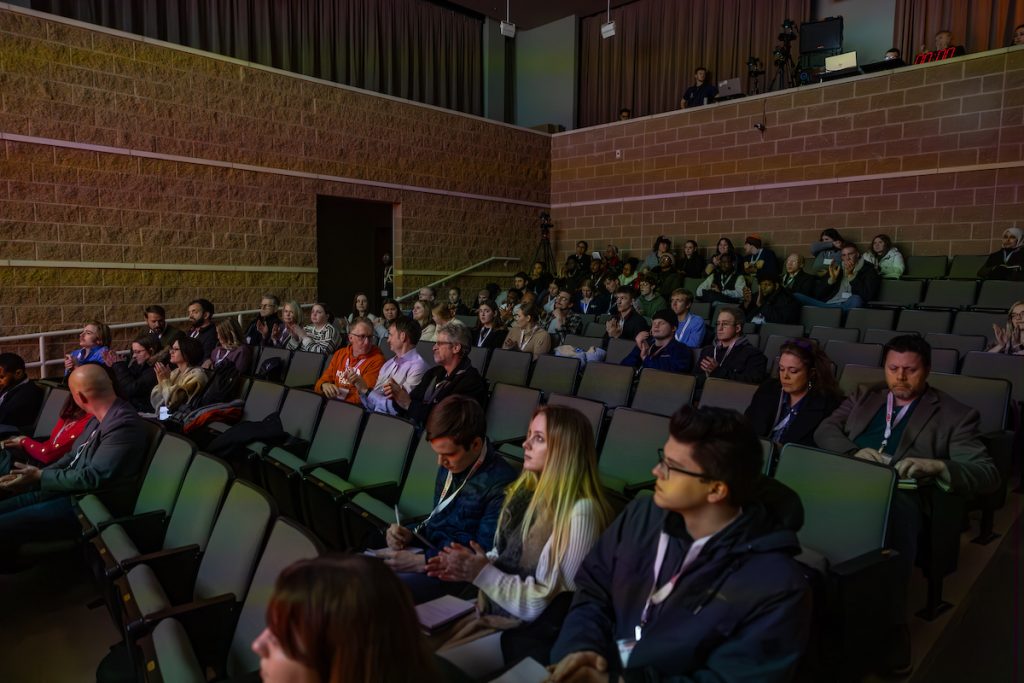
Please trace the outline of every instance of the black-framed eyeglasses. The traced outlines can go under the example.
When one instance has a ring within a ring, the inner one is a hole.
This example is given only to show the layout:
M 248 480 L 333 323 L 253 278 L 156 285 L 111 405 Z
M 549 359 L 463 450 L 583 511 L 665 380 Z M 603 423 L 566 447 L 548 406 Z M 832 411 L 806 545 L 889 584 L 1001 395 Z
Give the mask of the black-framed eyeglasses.
M 706 480 L 710 478 L 704 473 L 695 472 L 670 464 L 666 457 L 662 448 L 657 449 L 658 459 L 656 466 L 660 475 L 667 480 L 672 472 L 676 472 L 699 479 Z

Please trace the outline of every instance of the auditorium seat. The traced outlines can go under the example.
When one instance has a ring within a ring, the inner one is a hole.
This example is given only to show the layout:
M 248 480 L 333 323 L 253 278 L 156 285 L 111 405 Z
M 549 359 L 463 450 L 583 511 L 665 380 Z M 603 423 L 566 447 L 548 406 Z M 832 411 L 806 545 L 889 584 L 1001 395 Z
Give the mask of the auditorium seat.
M 433 354 L 434 341 L 419 340 L 416 346 L 416 350 L 426 363 L 428 368 L 436 365 Z
M 835 364 L 837 369 L 840 373 L 847 364 L 853 364 L 865 366 L 881 366 L 882 360 L 882 345 L 870 343 L 854 343 L 833 340 L 828 342 L 825 348 L 825 353 Z
M 473 329 L 479 322 L 478 316 L 472 315 L 458 314 L 454 318 L 461 322 L 469 329 Z
M 695 385 L 694 375 L 668 372 L 645 367 L 641 372 L 630 407 L 636 410 L 663 416 L 670 416 L 683 406 L 691 403 Z
M 282 364 L 282 377 L 285 376 L 290 365 L 291 353 L 288 349 L 279 348 L 268 346 L 264 346 L 260 348 L 260 352 L 254 368 L 254 375 L 263 365 L 263 363 L 272 358 L 280 359 Z
M 668 417 L 643 412 L 627 408 L 619 408 L 612 415 L 607 434 L 600 451 L 598 469 L 602 484 L 612 492 L 631 498 L 635 488 L 651 487 L 654 481 L 652 470 L 657 461 L 657 450 L 663 447 L 668 433 Z
M 580 362 L 578 358 L 549 355 L 542 355 L 535 360 L 532 372 L 529 387 L 540 390 L 546 395 L 554 393 L 570 394 L 574 393 L 576 381 L 579 373 Z
M 993 311 L 1006 312 L 1013 303 L 1024 299 L 1024 281 L 986 280 L 982 282 L 975 308 Z
M 715 407 L 731 409 L 743 413 L 749 405 L 757 388 L 756 384 L 749 384 L 713 377 L 709 377 L 704 385 L 700 400 L 700 407 Z
M 590 337 L 602 337 L 606 332 L 606 327 L 605 322 L 588 322 L 583 329 L 583 335 Z
M 262 420 L 272 413 L 277 412 L 288 390 L 284 385 L 262 380 L 256 379 L 252 381 L 244 403 L 240 420 L 257 422 Z M 231 425 L 219 421 L 206 424 L 203 429 L 190 434 L 198 443 L 202 447 L 217 435 L 227 431 Z
M 840 389 L 844 395 L 850 396 L 862 385 L 869 386 L 885 381 L 885 377 L 883 368 L 876 366 L 863 366 L 852 364 L 847 364 L 841 371 L 838 376 L 839 384 Z
M 844 327 L 860 330 L 860 340 L 865 341 L 864 336 L 864 332 L 869 329 L 893 329 L 893 323 L 895 319 L 895 311 L 890 309 L 881 309 L 858 308 L 849 310 Z
M 577 396 L 603 403 L 607 409 L 613 409 L 627 404 L 634 374 L 634 370 L 628 367 L 606 363 L 590 362 L 585 368 L 577 392 Z
M 609 338 L 608 343 L 605 363 L 618 364 L 630 354 L 636 345 L 635 340 L 631 340 L 620 338 Z
M 943 373 L 954 374 L 958 373 L 959 363 L 959 354 L 956 349 L 944 348 L 933 348 L 931 352 L 931 371 Z
M 486 414 L 487 436 L 492 445 L 499 447 L 503 454 L 516 454 L 521 460 L 521 446 L 527 435 L 532 415 L 540 403 L 541 395 L 539 390 L 504 384 L 496 384 L 490 397 Z
M 879 287 L 878 300 L 867 303 L 873 307 L 884 307 L 899 308 L 915 306 L 921 300 L 924 282 L 913 280 L 905 280 L 883 279 Z
M 1020 402 L 1024 402 L 1024 356 L 973 351 L 965 353 L 960 374 L 968 377 L 1000 379 L 1009 381 L 1011 385 L 1011 399 Z
M 329 357 L 321 353 L 302 351 L 293 352 L 284 381 L 285 386 L 293 388 L 300 387 L 312 388 L 321 375 Z
M 972 351 L 983 351 L 986 346 L 986 341 L 985 337 L 978 335 L 968 335 L 933 333 L 925 334 L 925 339 L 933 349 L 955 349 L 962 358 Z
M 526 385 L 531 365 L 533 361 L 533 355 L 516 349 L 494 349 L 484 376 L 489 385 L 493 386 L 499 383 L 509 384 L 522 387 Z
M 947 256 L 907 256 L 905 259 L 905 270 L 902 278 L 923 280 L 940 279 L 946 277 L 947 261 Z
M 579 335 L 566 335 L 565 339 L 563 343 L 577 349 L 581 349 L 585 352 L 592 347 L 600 349 L 603 348 L 603 339 L 599 337 L 591 337 Z
M 792 338 L 786 335 L 772 334 L 768 339 L 762 351 L 766 358 L 766 372 L 773 375 L 777 373 L 778 363 L 778 359 L 780 355 L 780 349 L 783 344 Z
M 938 311 L 910 310 L 904 309 L 900 313 L 895 330 L 910 333 L 924 334 L 929 332 L 948 333 L 952 319 L 952 311 Z
M 70 394 L 66 388 L 43 386 L 47 393 L 34 424 L 28 435 L 35 440 L 44 442 L 49 440 L 51 434 L 59 419 L 60 414 Z
M 599 442 L 598 441 L 603 424 L 606 411 L 605 405 L 601 402 L 559 393 L 553 393 L 548 397 L 547 404 L 568 406 L 576 409 L 585 415 L 593 427 L 595 443 Z
M 804 325 L 773 323 L 763 323 L 758 330 L 758 342 L 760 350 L 768 355 L 766 350 L 768 341 L 772 336 L 780 336 L 786 339 L 803 337 L 804 333 Z
M 918 307 L 925 308 L 958 309 L 974 306 L 977 292 L 977 285 L 974 281 L 958 280 L 930 280 L 928 284 L 925 296 Z
M 948 278 L 958 280 L 976 280 L 978 271 L 984 264 L 987 258 L 986 254 L 974 255 L 966 255 L 961 254 L 953 256 L 949 269 Z
M 817 326 L 812 327 L 808 336 L 811 339 L 816 341 L 820 347 L 824 347 L 829 341 L 833 340 L 849 342 L 853 343 L 858 341 L 860 334 L 859 330 L 850 328 Z
M 885 345 L 893 338 L 897 336 L 901 336 L 908 333 L 907 332 L 888 329 L 868 329 L 864 331 L 860 343 Z
M 995 343 L 993 328 L 993 324 L 1002 327 L 1007 324 L 1006 308 L 1001 312 L 967 311 L 961 311 L 956 314 L 951 333 L 959 335 L 975 335 L 984 336 L 986 340 L 986 348 Z
M 288 392 L 279 412 L 279 417 L 287 439 L 272 443 L 259 440 L 246 444 L 244 448 L 246 455 L 244 459 L 233 460 L 241 476 L 262 485 L 260 461 L 266 451 L 287 441 L 291 452 L 296 453 L 307 447 L 314 434 L 324 403 L 324 397 L 310 391 L 294 389 Z
M 483 347 L 471 346 L 469 353 L 469 357 L 471 364 L 482 377 L 485 374 L 488 363 L 490 357 L 491 349 Z
M 840 309 L 804 305 L 801 310 L 801 322 L 804 328 L 805 333 L 809 333 L 814 327 L 819 326 L 831 328 L 840 328 L 841 324 L 843 311 Z

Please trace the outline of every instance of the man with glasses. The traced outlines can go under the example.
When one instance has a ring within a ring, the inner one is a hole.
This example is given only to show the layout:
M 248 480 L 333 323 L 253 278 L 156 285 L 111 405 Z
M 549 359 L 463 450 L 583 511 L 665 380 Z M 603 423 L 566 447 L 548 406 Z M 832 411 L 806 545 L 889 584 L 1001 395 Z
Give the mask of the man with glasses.
M 417 386 L 410 392 L 397 383 L 391 383 L 383 388 L 384 393 L 393 403 L 399 416 L 412 418 L 418 425 L 425 423 L 434 407 L 445 398 L 452 395 L 465 395 L 477 401 L 481 406 L 485 405 L 487 394 L 487 384 L 471 363 L 468 356 L 471 345 L 469 329 L 464 325 L 450 321 L 439 329 L 433 349 L 433 358 L 436 365 L 425 373 Z
M 802 570 L 792 557 L 801 551 L 796 534 L 802 522 L 802 508 L 794 492 L 761 476 L 762 460 L 758 439 L 744 417 L 732 410 L 684 406 L 671 417 L 667 442 L 656 456 L 654 496 L 636 498 L 603 534 L 576 574 L 576 596 L 552 651 L 552 681 L 666 680 L 756 681 L 770 683 L 792 680 L 807 643 L 812 615 L 811 595 Z
M 10 474 L 0 478 L 0 493 L 19 494 L 0 502 L 0 573 L 19 570 L 16 557 L 19 546 L 27 541 L 44 541 L 76 538 L 81 530 L 72 506 L 71 496 L 98 490 L 129 481 L 139 473 L 148 441 L 146 425 L 129 402 L 119 398 L 105 369 L 97 364 L 78 366 L 69 376 L 68 389 L 74 401 L 93 418 L 65 456 L 42 469 L 18 462 Z
M 398 414 L 395 405 L 386 393 L 392 382 L 406 391 L 411 391 L 420 382 L 428 367 L 425 361 L 415 349 L 420 337 L 420 326 L 413 319 L 402 316 L 389 322 L 387 342 L 394 356 L 385 362 L 372 389 L 362 374 L 355 375 L 352 382 L 364 407 L 371 411 L 393 415 Z
M 267 293 L 261 298 L 259 314 L 252 320 L 245 333 L 244 337 L 245 343 L 251 346 L 260 346 L 269 339 L 275 325 L 280 325 L 281 321 L 277 314 L 280 303 L 279 298 L 275 295 Z
M 554 337 L 558 345 L 563 344 L 567 335 L 575 335 L 580 334 L 582 327 L 582 315 L 573 311 L 572 294 L 568 289 L 560 288 L 554 300 L 554 304 L 546 330 Z
M 384 357 L 380 350 L 373 342 L 373 325 L 367 319 L 359 318 L 349 325 L 348 335 L 349 345 L 340 349 L 334 353 L 328 366 L 314 386 L 314 390 L 329 399 L 337 399 L 357 405 L 361 403 L 359 392 L 354 382 L 355 378 L 361 376 L 366 386 L 372 386 L 376 384 L 378 376 L 384 364 Z
M 857 246 L 850 242 L 844 242 L 840 252 L 841 264 L 831 263 L 820 287 L 821 295 L 819 299 L 800 293 L 794 293 L 794 299 L 805 305 L 848 310 L 865 306 L 868 302 L 876 300 L 881 282 L 881 276 L 873 265 L 863 260 Z
M 719 312 L 715 325 L 716 338 L 714 342 L 701 349 L 696 376 L 698 393 L 702 388 L 708 377 L 713 377 L 758 385 L 763 379 L 766 371 L 767 359 L 759 349 L 750 343 L 743 333 L 744 315 L 740 309 L 732 307 L 722 307 Z

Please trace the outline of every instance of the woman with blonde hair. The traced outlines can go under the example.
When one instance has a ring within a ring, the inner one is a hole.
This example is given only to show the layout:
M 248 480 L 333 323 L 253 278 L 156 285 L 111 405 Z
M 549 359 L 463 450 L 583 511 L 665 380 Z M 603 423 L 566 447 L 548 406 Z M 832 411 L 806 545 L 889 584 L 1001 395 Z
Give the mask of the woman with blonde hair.
M 485 636 L 489 642 L 473 643 L 473 677 L 479 677 L 505 666 L 503 651 L 530 655 L 545 663 L 575 589 L 575 575 L 583 560 L 613 516 L 599 481 L 593 429 L 586 417 L 573 407 L 546 405 L 534 412 L 524 445 L 523 473 L 509 486 L 498 524 L 494 548 L 486 554 L 476 542 L 469 548 L 454 543 L 428 562 L 427 574 L 446 580 L 471 582 L 479 588 L 479 616 L 469 617 L 439 654 L 461 669 L 468 664 L 461 644 Z M 481 648 L 487 650 L 486 662 L 494 668 L 482 672 Z
M 420 324 L 421 330 L 420 340 L 432 342 L 436 340 L 436 332 L 437 328 L 433 321 L 430 301 L 422 300 L 417 300 L 412 307 L 412 317 L 416 322 Z
M 200 366 L 203 359 L 203 350 L 200 342 L 193 338 L 183 335 L 178 337 L 171 343 L 169 357 L 169 366 L 159 362 L 154 365 L 157 382 L 151 392 L 150 398 L 153 409 L 159 414 L 161 407 L 167 407 L 170 412 L 174 412 L 177 408 L 189 401 L 205 387 L 208 381 L 208 375 Z
M 534 304 L 523 304 L 515 314 L 515 325 L 509 327 L 508 333 L 502 345 L 504 349 L 516 349 L 533 354 L 535 360 L 541 355 L 548 353 L 551 348 L 551 336 L 540 324 L 542 310 Z
M 996 343 L 986 350 L 991 353 L 1000 353 L 1012 355 L 1024 355 L 1024 300 L 1020 300 L 1013 303 L 1009 308 L 1007 314 L 1007 324 L 1003 326 L 993 324 L 993 330 Z
M 270 334 L 267 345 L 290 350 L 295 350 L 301 348 L 301 338 L 299 334 L 302 329 L 303 320 L 301 307 L 296 300 L 285 300 L 279 310 L 280 322 L 275 324 Z
M 213 369 L 225 363 L 233 364 L 241 374 L 247 374 L 250 370 L 252 359 L 252 347 L 244 343 L 243 333 L 238 323 L 232 318 L 226 318 L 217 323 L 216 330 L 218 345 L 211 353 L 210 358 L 203 362 L 202 368 Z

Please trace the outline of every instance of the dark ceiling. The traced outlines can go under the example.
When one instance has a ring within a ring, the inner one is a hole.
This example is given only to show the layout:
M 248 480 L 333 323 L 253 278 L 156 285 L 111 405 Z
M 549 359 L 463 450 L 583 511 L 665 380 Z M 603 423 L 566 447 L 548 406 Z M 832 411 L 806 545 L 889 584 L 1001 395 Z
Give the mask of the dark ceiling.
M 605 11 L 608 5 L 607 0 L 509 0 L 509 15 L 511 22 L 523 30 L 534 28 L 571 15 L 582 17 Z M 461 6 L 496 20 L 504 20 L 506 16 L 506 0 L 447 0 L 452 4 Z M 612 8 L 627 4 L 634 0 L 611 0 Z

